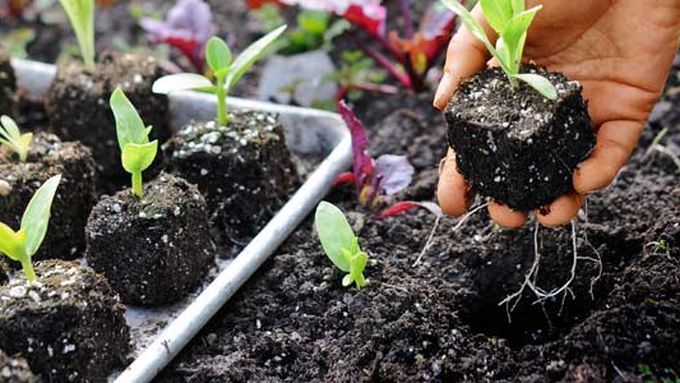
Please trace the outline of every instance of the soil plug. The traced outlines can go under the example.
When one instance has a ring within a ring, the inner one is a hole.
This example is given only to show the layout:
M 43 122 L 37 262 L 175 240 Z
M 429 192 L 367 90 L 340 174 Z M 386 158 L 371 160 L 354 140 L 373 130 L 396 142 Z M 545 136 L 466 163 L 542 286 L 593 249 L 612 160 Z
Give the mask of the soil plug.
M 572 174 L 577 165 L 588 156 L 595 143 L 592 124 L 582 97 L 580 83 L 568 80 L 565 76 L 531 65 L 522 65 L 521 60 L 529 26 L 542 6 L 525 9 L 524 1 L 500 0 L 482 0 L 481 4 L 486 20 L 499 36 L 494 47 L 483 28 L 464 7 L 454 0 L 441 0 L 459 15 L 466 28 L 482 42 L 499 63 L 500 68 L 488 69 L 461 84 L 446 110 L 446 117 L 449 127 L 449 145 L 455 150 L 458 169 L 477 191 L 517 210 L 531 210 L 552 202 L 557 197 L 573 190 Z
M 217 112 L 215 121 L 192 122 L 181 129 L 163 148 L 172 171 L 198 186 L 205 197 L 211 210 L 211 219 L 221 231 L 227 232 L 225 236 L 237 244 L 254 235 L 260 228 L 279 208 L 299 179 L 286 145 L 283 129 L 276 115 L 254 111 L 227 111 L 226 97 L 236 83 L 284 30 L 282 26 L 253 43 L 234 59 L 230 49 L 222 39 L 213 36 L 206 45 L 206 60 L 215 77 L 215 83 L 202 75 L 185 73 L 163 77 L 154 83 L 153 92 L 165 94 L 184 89 L 194 89 L 215 94 L 217 98 Z
M 150 142 L 148 136 L 152 128 L 145 125 L 133 105 L 121 89 L 117 89 L 111 96 L 110 103 L 116 122 L 117 133 L 123 167 L 132 175 L 132 188 L 101 199 L 91 213 L 86 229 L 88 262 L 95 270 L 106 275 L 125 301 L 138 304 L 151 305 L 172 302 L 187 294 L 199 284 L 214 259 L 214 248 L 209 231 L 207 206 L 197 187 L 178 177 L 162 173 L 144 189 L 142 183 L 142 172 L 151 165 L 157 152 L 158 144 L 157 139 Z
M 32 262 L 32 257 L 37 251 L 46 235 L 50 214 L 53 199 L 61 179 L 61 174 L 51 178 L 39 188 L 27 206 L 22 218 L 20 230 L 16 231 L 4 223 L 0 222 L 0 251 L 14 261 L 20 262 L 26 278 L 30 283 L 35 282 L 36 278 Z
M 323 200 L 317 207 L 315 215 L 315 227 L 325 253 L 335 266 L 344 272 L 348 273 L 343 278 L 342 283 L 345 287 L 349 286 L 354 282 L 358 288 L 365 287 L 366 281 L 363 272 L 368 260 L 368 255 L 360 249 L 357 238 L 354 234 L 352 229 L 341 210 L 332 204 Z
M 144 54 L 105 52 L 96 58 L 94 26 L 95 0 L 60 0 L 75 32 L 81 50 L 82 60 L 64 60 L 59 63 L 55 77 L 44 97 L 45 109 L 49 118 L 50 129 L 63 139 L 80 141 L 91 148 L 101 177 L 99 187 L 101 191 L 108 193 L 118 189 L 123 183 L 126 177 L 117 160 L 117 152 L 114 122 L 106 102 L 117 88 L 124 90 L 127 96 L 137 107 L 144 120 L 155 127 L 151 140 L 157 139 L 162 143 L 172 135 L 166 120 L 167 116 L 167 98 L 152 94 L 151 89 L 152 83 L 164 73 L 151 54 Z M 156 165 L 161 161 L 157 156 Z

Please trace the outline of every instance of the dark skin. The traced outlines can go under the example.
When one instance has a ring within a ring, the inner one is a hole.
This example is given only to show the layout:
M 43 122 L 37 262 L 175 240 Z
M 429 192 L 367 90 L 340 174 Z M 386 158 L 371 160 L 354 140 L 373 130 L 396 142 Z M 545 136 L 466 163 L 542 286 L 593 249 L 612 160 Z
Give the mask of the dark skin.
M 543 4 L 530 29 L 523 59 L 565 74 L 583 85 L 583 97 L 588 101 L 588 109 L 596 129 L 597 143 L 589 158 L 580 164 L 573 177 L 574 192 L 560 197 L 536 213 L 537 221 L 546 226 L 559 226 L 567 223 L 575 216 L 585 200 L 585 195 L 609 185 L 622 166 L 626 163 L 637 143 L 648 116 L 661 93 L 680 42 L 680 0 L 546 0 L 541 2 L 528 0 L 527 8 Z M 448 49 L 444 74 L 434 100 L 435 107 L 443 110 L 462 81 L 494 63 L 482 44 L 462 26 L 452 38 Z M 443 163 L 438 189 L 438 198 L 443 211 L 449 215 L 460 216 L 469 208 L 474 196 L 467 182 L 457 170 L 454 151 L 450 150 Z M 488 208 L 491 217 L 502 226 L 514 229 L 523 226 L 530 212 L 517 211 L 491 200 Z M 472 12 L 495 44 L 496 36 L 482 17 L 481 9 L 477 6 Z

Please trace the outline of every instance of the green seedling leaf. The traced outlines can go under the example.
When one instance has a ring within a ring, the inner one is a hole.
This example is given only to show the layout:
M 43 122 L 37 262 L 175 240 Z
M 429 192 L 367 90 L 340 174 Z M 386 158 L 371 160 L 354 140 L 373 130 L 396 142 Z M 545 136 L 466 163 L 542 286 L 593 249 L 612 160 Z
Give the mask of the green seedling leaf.
M 19 261 L 24 253 L 24 246 L 26 235 L 24 231 L 20 231 L 16 232 L 4 223 L 0 222 L 0 252 L 4 254 L 14 261 Z
M 116 123 L 116 129 L 118 142 L 121 152 L 128 143 L 138 144 L 144 144 L 148 143 L 148 137 L 151 127 L 145 128 L 143 121 L 133 105 L 121 89 L 117 88 L 112 94 L 110 98 L 110 106 L 113 112 Z
M 152 92 L 159 94 L 169 94 L 173 92 L 184 90 L 204 90 L 209 91 L 213 86 L 211 80 L 204 76 L 192 73 L 180 73 L 162 77 L 155 81 L 152 87 Z
M 139 144 L 129 143 L 124 146 L 121 157 L 123 168 L 130 173 L 141 172 L 147 169 L 153 162 L 157 153 L 158 147 L 158 140 L 153 141 L 145 144 Z
M 504 31 L 508 23 L 513 16 L 513 11 L 511 3 L 506 0 L 479 0 L 486 19 L 491 27 L 500 34 Z
M 340 209 L 328 202 L 322 201 L 317 207 L 315 215 L 315 226 L 324 251 L 337 268 L 345 272 L 350 272 L 351 268 L 351 254 L 349 253 L 356 239 L 351 227 Z M 343 255 L 343 250 L 347 253 Z
M 208 42 L 206 46 L 206 61 L 213 72 L 221 72 L 225 73 L 232 61 L 232 54 L 230 49 L 224 40 L 214 35 Z
M 363 273 L 368 261 L 368 255 L 364 252 L 360 252 L 355 256 L 353 257 L 351 262 L 350 279 L 350 283 L 355 282 L 358 287 L 364 287 L 366 283 Z
M 234 61 L 228 74 L 225 82 L 225 86 L 227 90 L 231 89 L 240 79 L 264 53 L 267 49 L 285 30 L 288 26 L 284 25 L 268 33 L 264 36 L 256 41 L 243 51 Z
M 61 175 L 56 175 L 47 180 L 36 192 L 29 203 L 23 215 L 21 223 L 21 231 L 25 231 L 25 246 L 24 244 L 25 253 L 29 258 L 36 253 L 42 243 L 46 234 L 51 212 L 52 203 L 58 186 L 61 180 Z
M 87 68 L 91 70 L 95 69 L 94 24 L 94 20 L 95 0 L 59 0 L 68 17 L 75 33 L 81 50 L 81 54 Z
M 513 14 L 517 14 L 524 11 L 525 9 L 525 0 L 510 0 L 511 5 L 513 12 Z
M 535 74 L 528 74 L 518 74 L 514 76 L 516 78 L 528 84 L 546 98 L 553 100 L 557 100 L 557 92 L 554 86 L 549 80 L 542 76 Z
M 513 70 L 513 74 L 516 74 L 519 70 L 519 66 L 521 62 L 522 55 L 528 29 L 537 13 L 542 8 L 541 4 L 528 10 L 522 12 L 514 16 L 510 21 L 502 36 L 511 54 L 512 62 L 507 63 Z
M 0 144 L 6 145 L 19 155 L 20 161 L 24 162 L 26 161 L 33 135 L 32 133 L 21 134 L 20 130 L 14 120 L 4 114 L 3 116 L 0 116 Z

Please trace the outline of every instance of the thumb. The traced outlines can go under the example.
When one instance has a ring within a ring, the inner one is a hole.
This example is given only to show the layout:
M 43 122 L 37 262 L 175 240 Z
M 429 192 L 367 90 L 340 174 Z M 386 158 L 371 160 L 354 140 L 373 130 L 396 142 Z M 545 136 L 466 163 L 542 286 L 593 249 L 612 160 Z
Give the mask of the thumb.
M 447 49 L 444 73 L 437 90 L 433 104 L 438 109 L 443 110 L 455 92 L 461 82 L 465 79 L 484 69 L 490 55 L 483 43 L 480 41 L 461 24 L 458 30 L 452 38 Z M 497 37 L 495 33 L 489 26 L 482 14 L 481 8 L 478 4 L 472 11 L 473 15 L 484 29 L 491 42 L 494 43 Z

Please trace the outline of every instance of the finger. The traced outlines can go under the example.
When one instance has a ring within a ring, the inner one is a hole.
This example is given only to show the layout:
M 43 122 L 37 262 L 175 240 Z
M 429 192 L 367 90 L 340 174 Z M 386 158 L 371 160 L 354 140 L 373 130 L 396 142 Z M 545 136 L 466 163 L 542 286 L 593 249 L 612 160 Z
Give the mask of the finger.
M 445 214 L 453 216 L 459 216 L 465 213 L 473 200 L 474 194 L 462 175 L 458 172 L 455 157 L 453 150 L 449 149 L 446 158 L 443 163 L 440 174 L 437 193 L 439 204 Z
M 486 62 L 491 56 L 483 44 L 462 25 L 452 38 L 447 49 L 444 73 L 435 95 L 434 106 L 442 111 L 445 108 L 458 87 L 461 81 L 484 69 Z M 496 38 L 495 34 L 483 17 L 480 6 L 476 6 L 472 12 L 473 15 L 484 28 L 491 42 L 494 43 Z
M 560 197 L 547 206 L 540 209 L 536 215 L 537 220 L 543 225 L 550 227 L 561 226 L 568 223 L 571 219 L 575 217 L 583 204 L 585 199 L 584 195 L 574 192 Z
M 527 219 L 527 213 L 514 210 L 503 204 L 501 204 L 495 201 L 490 201 L 488 207 L 489 214 L 492 219 L 501 226 L 512 229 L 516 229 L 522 227 L 525 223 Z
M 584 194 L 600 189 L 610 184 L 630 156 L 638 141 L 644 125 L 636 121 L 611 121 L 603 124 L 597 134 L 596 145 L 589 158 L 580 164 L 574 173 L 573 180 L 574 189 L 579 193 Z

